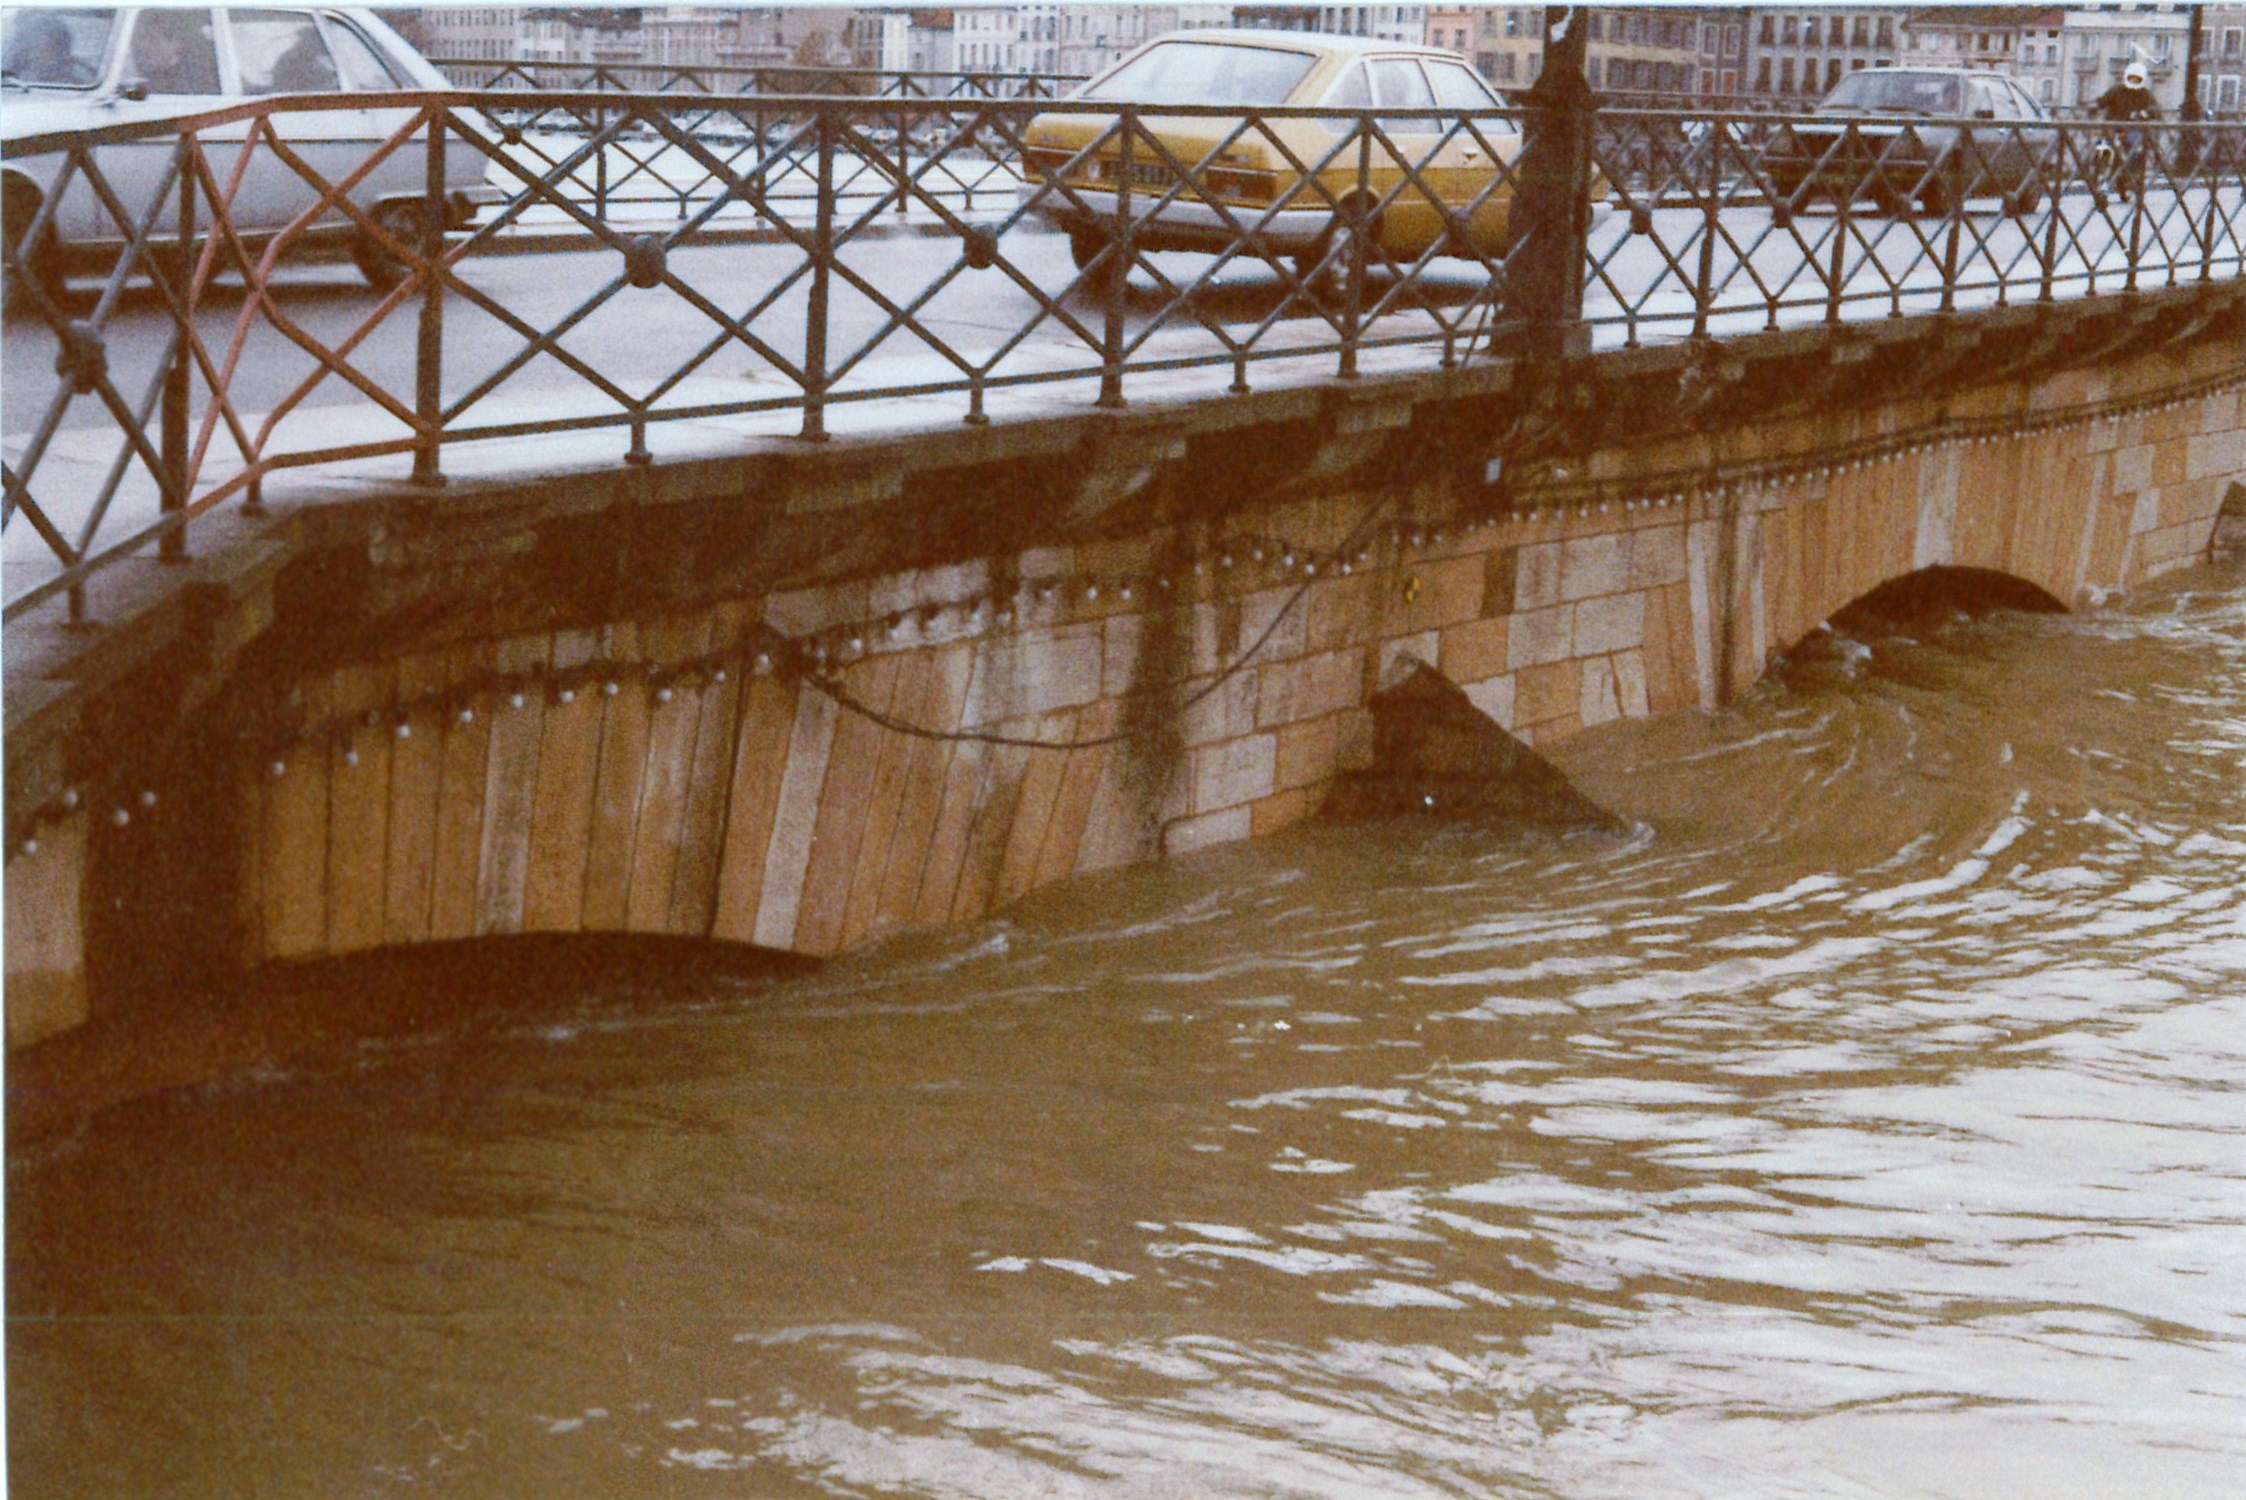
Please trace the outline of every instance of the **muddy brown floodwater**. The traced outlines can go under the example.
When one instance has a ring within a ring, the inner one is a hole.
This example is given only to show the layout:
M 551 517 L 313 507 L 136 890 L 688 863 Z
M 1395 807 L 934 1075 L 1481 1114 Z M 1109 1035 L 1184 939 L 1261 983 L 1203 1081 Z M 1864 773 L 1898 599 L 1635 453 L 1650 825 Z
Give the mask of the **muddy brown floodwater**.
M 1726 711 L 1594 734 L 1563 755 L 1582 788 L 1636 823 L 1632 835 L 1529 841 L 1409 827 L 1315 831 L 1052 891 L 994 922 L 906 941 L 782 982 L 577 968 L 523 981 L 503 1000 L 460 965 L 433 979 L 418 1028 L 107 1109 L 77 1133 L 17 1147 L 7 1170 L 9 1475 L 21 1496 L 908 1496 L 2211 1497 L 2239 1494 L 2246 1442 L 2246 575 L 2206 569 L 2098 613 L 1956 624 L 1924 639 L 1842 644 Z

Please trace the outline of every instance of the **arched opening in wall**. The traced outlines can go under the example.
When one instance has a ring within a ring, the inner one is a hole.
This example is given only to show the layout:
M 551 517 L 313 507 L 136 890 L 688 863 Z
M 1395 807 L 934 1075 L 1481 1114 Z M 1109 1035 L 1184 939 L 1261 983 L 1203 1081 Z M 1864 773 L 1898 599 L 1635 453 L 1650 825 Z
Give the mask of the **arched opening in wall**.
M 1924 640 L 1943 630 L 2003 613 L 2066 613 L 2066 605 L 2040 586 L 2011 574 L 1984 568 L 1933 565 L 1893 578 L 1858 596 L 1771 659 L 1766 677 L 1795 689 L 1822 686 L 1857 677 L 1883 642 Z

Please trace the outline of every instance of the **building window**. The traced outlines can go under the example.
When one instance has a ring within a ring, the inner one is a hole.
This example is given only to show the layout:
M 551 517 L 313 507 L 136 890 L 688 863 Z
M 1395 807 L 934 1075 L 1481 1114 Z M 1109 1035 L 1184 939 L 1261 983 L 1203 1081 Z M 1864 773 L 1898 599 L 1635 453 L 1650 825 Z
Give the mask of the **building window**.
M 1791 57 L 1785 57 L 1780 64 L 1780 77 L 1779 92 L 1792 94 L 1795 86 L 1795 60 Z

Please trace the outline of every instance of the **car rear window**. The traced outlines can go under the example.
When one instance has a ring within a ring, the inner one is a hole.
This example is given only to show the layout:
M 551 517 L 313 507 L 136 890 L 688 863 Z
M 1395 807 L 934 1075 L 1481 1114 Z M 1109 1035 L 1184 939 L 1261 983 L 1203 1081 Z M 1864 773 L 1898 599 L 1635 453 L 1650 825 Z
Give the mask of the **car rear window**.
M 1081 99 L 1156 105 L 1201 105 L 1282 106 L 1316 61 L 1313 55 L 1289 50 L 1199 42 L 1161 42 L 1084 89 Z
M 1941 75 L 1873 69 L 1850 74 L 1827 96 L 1826 105 L 1869 110 L 1887 110 L 1954 116 L 1962 111 L 1958 79 Z
M 1496 107 L 1496 101 L 1485 84 L 1465 64 L 1431 60 L 1424 64 L 1434 86 L 1438 102 L 1444 107 L 1465 110 L 1484 110 Z
M 99 82 L 117 12 L 107 8 L 72 8 L 68 9 L 11 9 L 0 12 L 0 68 L 8 81 L 30 85 L 89 88 Z
M 322 19 L 346 88 L 355 91 L 389 91 L 405 86 L 371 43 L 350 24 L 333 15 L 325 15 Z

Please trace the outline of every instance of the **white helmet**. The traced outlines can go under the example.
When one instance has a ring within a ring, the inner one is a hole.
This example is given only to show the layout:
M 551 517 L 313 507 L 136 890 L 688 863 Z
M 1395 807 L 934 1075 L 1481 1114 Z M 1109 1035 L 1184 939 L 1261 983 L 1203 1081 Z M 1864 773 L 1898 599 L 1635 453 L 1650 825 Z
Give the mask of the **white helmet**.
M 2125 69 L 2123 79 L 2126 85 L 2133 88 L 2144 88 L 2148 78 L 2147 69 L 2141 61 L 2131 61 Z

